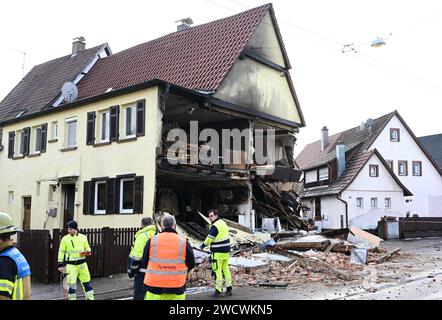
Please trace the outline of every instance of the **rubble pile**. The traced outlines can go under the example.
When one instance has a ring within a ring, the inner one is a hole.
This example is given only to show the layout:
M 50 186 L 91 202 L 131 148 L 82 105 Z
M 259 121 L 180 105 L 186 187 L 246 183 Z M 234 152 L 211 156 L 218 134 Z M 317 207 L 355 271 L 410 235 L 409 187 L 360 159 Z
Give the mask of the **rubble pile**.
M 364 264 L 379 264 L 395 258 L 399 253 L 399 248 L 389 252 L 379 247 L 378 238 L 359 229 L 354 228 L 327 233 L 331 238 L 315 232 L 284 232 L 273 234 L 269 240 L 260 243 L 249 238 L 234 250 L 230 261 L 233 285 L 239 287 L 258 286 L 278 288 L 293 287 L 312 282 L 320 282 L 328 286 L 339 285 L 345 282 L 362 279 L 364 274 Z M 211 267 L 208 257 L 189 274 L 189 280 L 192 286 L 205 286 L 213 283 Z M 366 253 L 365 262 L 354 262 L 354 248 Z M 352 242 L 345 240 L 343 235 L 352 233 Z
M 253 203 L 257 211 L 270 218 L 280 218 L 282 222 L 286 222 L 288 228 L 292 228 L 302 230 L 310 230 L 311 226 L 300 217 L 299 210 L 301 204 L 295 191 L 295 184 L 290 182 L 284 183 L 277 181 L 272 182 L 256 176 L 253 182 Z

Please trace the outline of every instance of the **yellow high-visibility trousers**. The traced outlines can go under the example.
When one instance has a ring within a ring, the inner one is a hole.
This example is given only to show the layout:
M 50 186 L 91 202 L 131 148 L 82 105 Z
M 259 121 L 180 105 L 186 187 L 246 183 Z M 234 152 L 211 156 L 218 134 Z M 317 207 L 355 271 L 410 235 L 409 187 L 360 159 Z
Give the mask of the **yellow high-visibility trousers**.
M 77 278 L 81 283 L 87 300 L 94 300 L 94 293 L 90 285 L 91 278 L 87 263 L 85 262 L 78 265 L 67 264 L 66 266 L 67 280 L 69 288 L 68 297 L 69 300 L 76 300 L 76 290 Z M 83 286 L 87 283 L 87 287 Z
M 212 253 L 212 269 L 215 273 L 216 277 L 216 284 L 215 289 L 220 292 L 224 291 L 223 290 L 223 275 L 225 280 L 225 287 L 232 287 L 232 281 L 229 264 L 230 253 L 221 253 L 215 252 L 217 253 Z
M 186 300 L 186 296 L 185 293 L 181 294 L 155 294 L 148 291 L 147 291 L 145 295 L 145 299 L 143 300 Z

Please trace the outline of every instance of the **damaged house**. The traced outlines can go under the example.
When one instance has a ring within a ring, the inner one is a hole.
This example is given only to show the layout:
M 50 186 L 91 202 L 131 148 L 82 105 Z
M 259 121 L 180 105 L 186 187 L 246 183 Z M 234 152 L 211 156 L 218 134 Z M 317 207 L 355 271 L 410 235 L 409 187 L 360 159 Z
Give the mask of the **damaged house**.
M 304 174 L 302 200 L 304 206 L 310 210 L 305 211 L 325 229 L 335 229 L 354 226 L 365 229 L 376 229 L 378 220 L 384 216 L 403 217 L 416 214 L 425 217 L 436 217 L 442 214 L 442 178 L 441 171 L 400 115 L 397 110 L 376 119 L 370 119 L 358 126 L 330 136 L 326 127 L 321 130 L 321 140 L 308 144 L 296 158 L 296 162 L 301 168 Z
M 262 217 L 280 217 L 282 223 L 290 227 L 304 227 L 303 221 L 296 215 L 300 202 L 294 185 L 302 173 L 294 168 L 293 149 L 296 134 L 305 124 L 289 71 L 290 66 L 272 6 L 268 4 L 219 20 L 198 26 L 180 25 L 178 31 L 114 54 L 107 43 L 87 50 L 83 38 L 77 39 L 70 54 L 34 67 L 0 104 L 0 126 L 3 130 L 1 142 L 5 147 L 0 153 L 0 193 L 5 201 L 0 201 L 0 211 L 9 212 L 24 229 L 60 228 L 74 218 L 82 228 L 139 226 L 140 214 L 151 216 L 155 212 L 167 211 L 176 215 L 179 222 L 195 233 L 200 232 L 201 218 L 199 213 L 216 207 L 226 218 L 251 228 L 260 227 Z M 209 149 L 207 137 L 202 139 L 205 128 L 222 135 L 223 130 L 249 130 L 249 136 L 230 148 Z M 267 146 L 267 130 L 273 131 L 275 148 L 267 148 L 266 155 L 276 160 L 274 164 L 261 165 L 255 159 L 256 140 Z M 180 162 L 170 161 L 178 155 L 170 150 L 176 142 L 167 138 L 172 130 L 184 132 L 188 139 L 179 153 Z M 205 150 L 220 161 L 201 161 L 193 155 Z M 60 90 L 66 81 L 73 94 L 68 97 Z M 228 160 L 231 156 L 239 161 Z

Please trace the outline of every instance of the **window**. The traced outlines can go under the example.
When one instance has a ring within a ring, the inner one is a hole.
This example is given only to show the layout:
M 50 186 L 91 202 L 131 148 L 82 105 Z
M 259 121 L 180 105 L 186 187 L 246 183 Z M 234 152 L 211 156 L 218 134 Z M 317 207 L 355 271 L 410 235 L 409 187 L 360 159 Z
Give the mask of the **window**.
M 8 204 L 11 204 L 13 202 L 14 198 L 14 193 L 13 191 L 9 191 L 8 194 Z
M 372 177 L 378 177 L 379 175 L 379 166 L 377 165 L 369 165 L 369 176 Z
M 125 136 L 128 137 L 132 137 L 136 136 L 136 106 L 130 106 L 125 109 L 124 116 L 124 128 Z
M 19 130 L 17 136 L 17 141 L 15 154 L 16 154 L 19 156 L 23 155 L 25 148 L 25 134 L 24 130 Z
M 132 178 L 128 178 L 124 179 L 120 179 L 120 213 L 133 213 L 134 205 L 134 179 Z
M 399 160 L 398 163 L 398 172 L 399 176 L 407 176 L 408 174 L 408 163 L 407 161 Z
M 414 161 L 413 160 L 412 165 L 413 176 L 422 176 L 422 162 L 420 161 Z
M 329 174 L 328 167 L 323 168 L 319 169 L 319 181 L 328 180 L 329 178 Z
M 94 213 L 97 214 L 106 214 L 106 182 L 104 181 L 99 181 L 95 182 L 95 190 Z
M 109 141 L 110 135 L 109 137 L 110 129 L 110 112 L 108 111 L 104 112 L 103 111 L 100 115 L 100 132 L 99 136 L 100 138 L 100 142 L 105 142 Z
M 59 122 L 55 121 L 51 123 L 51 140 L 59 139 L 58 138 L 58 123 Z
M 371 207 L 374 208 L 378 208 L 378 199 L 376 198 L 371 198 Z
M 356 197 L 356 207 L 359 208 L 363 208 L 363 198 L 358 197 L 357 199 Z
M 399 142 L 400 140 L 400 129 L 396 128 L 390 128 L 390 141 L 393 142 Z
M 385 198 L 385 208 L 387 209 L 391 209 L 391 198 Z
M 317 181 L 317 170 L 313 170 L 311 171 L 307 171 L 305 174 L 305 183 L 312 183 Z
M 393 163 L 393 160 L 386 160 L 387 163 L 391 170 L 394 170 L 393 165 L 394 161 Z
M 34 138 L 33 141 L 33 145 L 32 152 L 35 153 L 40 152 L 42 148 L 42 127 L 34 127 L 33 130 L 32 134 Z
M 77 119 L 75 118 L 69 118 L 71 119 L 66 119 L 66 133 L 67 131 L 66 140 L 66 147 L 75 147 L 76 145 L 76 135 L 77 123 Z

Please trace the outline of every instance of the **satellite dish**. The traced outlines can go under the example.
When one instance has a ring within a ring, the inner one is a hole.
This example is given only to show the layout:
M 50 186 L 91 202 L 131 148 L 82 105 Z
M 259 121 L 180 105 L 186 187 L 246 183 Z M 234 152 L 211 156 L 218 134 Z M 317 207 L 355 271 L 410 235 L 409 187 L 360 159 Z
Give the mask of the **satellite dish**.
M 64 99 L 64 101 L 71 102 L 75 100 L 77 98 L 78 94 L 78 89 L 76 85 L 72 82 L 65 82 L 62 87 L 62 95 Z

